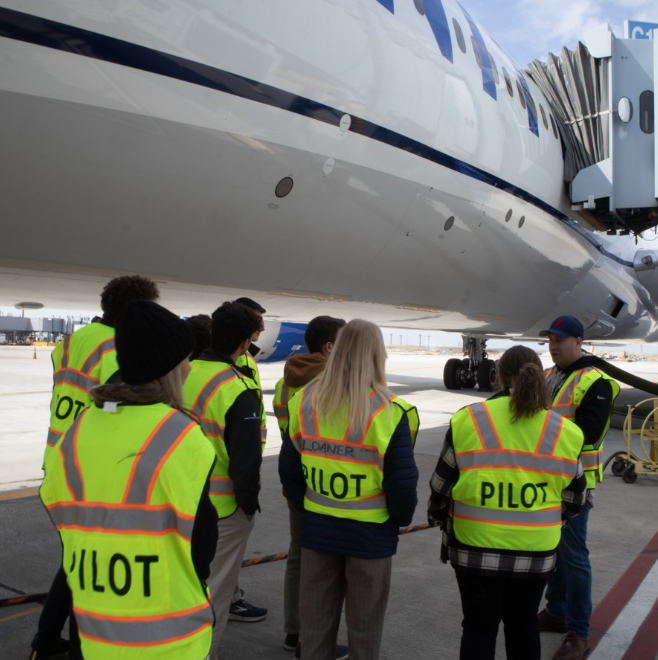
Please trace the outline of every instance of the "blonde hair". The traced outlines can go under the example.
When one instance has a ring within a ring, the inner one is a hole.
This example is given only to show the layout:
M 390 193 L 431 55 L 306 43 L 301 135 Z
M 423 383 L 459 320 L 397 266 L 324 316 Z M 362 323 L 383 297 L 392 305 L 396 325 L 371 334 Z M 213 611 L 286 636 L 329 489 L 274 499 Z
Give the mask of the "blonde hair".
M 386 385 L 385 365 L 386 355 L 382 334 L 377 326 L 365 320 L 356 319 L 347 323 L 339 334 L 324 371 L 314 391 L 313 400 L 314 407 L 320 419 L 325 419 L 348 412 L 349 426 L 358 433 L 365 429 L 370 415 L 370 394 L 373 389 L 376 395 L 387 407 L 392 396 Z

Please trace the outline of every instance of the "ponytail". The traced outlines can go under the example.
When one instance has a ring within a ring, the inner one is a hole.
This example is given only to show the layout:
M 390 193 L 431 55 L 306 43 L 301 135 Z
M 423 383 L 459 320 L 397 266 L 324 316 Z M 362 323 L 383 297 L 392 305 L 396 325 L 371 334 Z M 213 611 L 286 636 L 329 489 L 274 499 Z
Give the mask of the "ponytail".
M 510 405 L 513 414 L 512 421 L 514 422 L 523 417 L 531 417 L 540 411 L 550 408 L 551 401 L 550 392 L 545 380 L 541 363 L 536 353 L 527 347 L 521 346 L 515 346 L 504 353 L 498 364 L 498 378 L 501 385 L 512 390 Z

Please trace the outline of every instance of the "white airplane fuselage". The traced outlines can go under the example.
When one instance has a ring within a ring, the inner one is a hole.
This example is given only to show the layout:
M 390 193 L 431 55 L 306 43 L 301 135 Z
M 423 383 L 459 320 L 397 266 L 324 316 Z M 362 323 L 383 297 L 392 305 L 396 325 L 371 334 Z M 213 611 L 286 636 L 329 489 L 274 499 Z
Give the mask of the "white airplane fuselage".
M 383 325 L 534 338 L 559 313 L 579 315 L 593 338 L 652 340 L 658 331 L 658 308 L 633 271 L 631 238 L 606 243 L 573 221 L 562 178 L 562 149 L 548 104 L 535 85 L 453 0 L 416 2 L 385 0 L 224 0 L 220 1 L 133 0 L 0 0 L 0 192 L 3 234 L 0 244 L 0 305 L 33 299 L 71 307 L 71 289 L 95 301 L 108 274 L 140 272 L 156 277 L 178 313 L 210 311 L 230 293 L 251 291 L 273 317 L 305 322 L 318 313 L 369 318 Z M 456 24 L 462 29 L 465 53 L 460 46 Z

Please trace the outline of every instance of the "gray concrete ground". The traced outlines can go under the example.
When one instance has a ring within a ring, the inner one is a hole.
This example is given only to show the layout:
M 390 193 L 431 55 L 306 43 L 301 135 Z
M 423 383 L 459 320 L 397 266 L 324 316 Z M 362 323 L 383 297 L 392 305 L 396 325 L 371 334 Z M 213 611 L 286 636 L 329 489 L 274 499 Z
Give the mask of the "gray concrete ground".
M 40 480 L 40 464 L 47 425 L 51 378 L 48 348 L 38 348 L 36 361 L 32 349 L 0 347 L 0 492 L 0 526 L 0 599 L 19 593 L 47 592 L 58 565 L 60 548 L 58 537 L 33 490 Z M 452 660 L 458 658 L 461 615 L 459 595 L 451 567 L 439 564 L 440 531 L 426 530 L 402 536 L 394 565 L 394 572 L 381 659 L 415 658 Z M 590 517 L 590 546 L 594 575 L 594 602 L 599 603 L 657 530 L 658 480 L 643 477 L 631 485 L 611 476 L 608 468 L 606 481 L 597 488 L 596 506 Z M 445 356 L 392 353 L 388 363 L 390 388 L 419 407 L 422 427 L 416 447 L 416 459 L 420 472 L 419 505 L 413 524 L 424 523 L 429 478 L 435 465 L 450 415 L 460 407 L 489 395 L 474 391 L 446 392 L 441 378 Z M 248 601 L 270 609 L 267 619 L 255 624 L 229 623 L 222 644 L 222 657 L 238 660 L 291 659 L 291 653 L 282 650 L 282 592 L 284 561 L 244 568 L 240 577 Z M 277 476 L 278 433 L 273 415 L 267 418 L 270 431 L 262 470 L 263 484 L 260 513 L 247 550 L 247 559 L 288 550 L 287 513 Z M 0 660 L 26 660 L 41 608 L 37 603 L 0 609 Z M 268 410 L 283 365 L 261 365 L 261 373 Z M 652 380 L 658 379 L 658 363 L 640 362 L 622 366 Z M 549 660 L 560 642 L 560 634 L 544 634 L 542 660 Z M 621 431 L 612 430 L 606 443 L 606 455 L 623 448 Z M 501 631 L 497 658 L 505 658 Z M 344 625 L 339 636 L 343 644 L 346 639 Z

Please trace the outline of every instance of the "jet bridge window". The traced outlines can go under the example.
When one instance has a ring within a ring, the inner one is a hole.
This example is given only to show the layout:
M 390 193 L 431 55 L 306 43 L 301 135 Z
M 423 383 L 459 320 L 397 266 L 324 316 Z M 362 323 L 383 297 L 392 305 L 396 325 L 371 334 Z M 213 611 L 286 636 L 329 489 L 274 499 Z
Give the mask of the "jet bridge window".
M 454 17 L 452 20 L 455 34 L 458 45 L 460 49 L 463 53 L 466 53 L 466 45 L 464 37 L 463 32 L 459 24 Z
M 640 95 L 639 112 L 639 121 L 641 130 L 647 134 L 654 134 L 654 93 L 651 91 L 645 91 Z
M 508 93 L 510 97 L 513 97 L 513 88 L 512 84 L 511 79 L 506 69 L 503 66 L 502 71 L 504 77 L 507 90 Z

